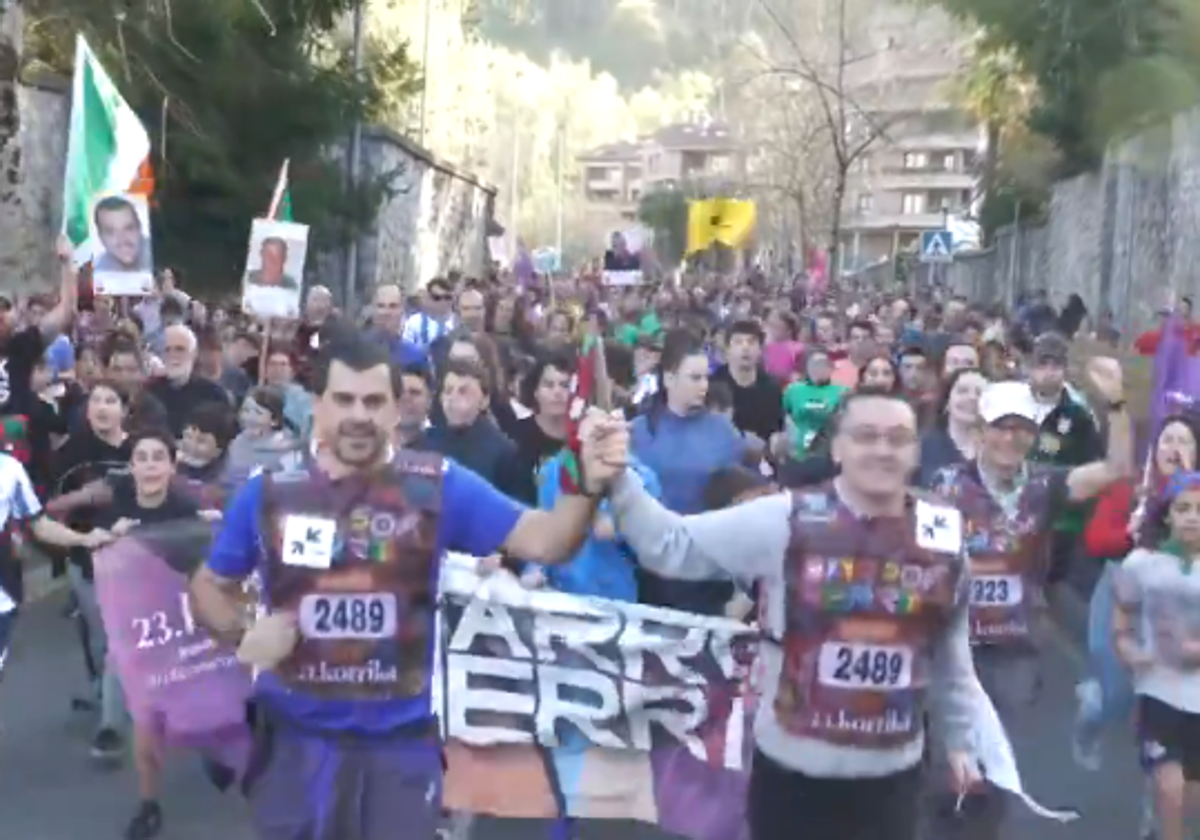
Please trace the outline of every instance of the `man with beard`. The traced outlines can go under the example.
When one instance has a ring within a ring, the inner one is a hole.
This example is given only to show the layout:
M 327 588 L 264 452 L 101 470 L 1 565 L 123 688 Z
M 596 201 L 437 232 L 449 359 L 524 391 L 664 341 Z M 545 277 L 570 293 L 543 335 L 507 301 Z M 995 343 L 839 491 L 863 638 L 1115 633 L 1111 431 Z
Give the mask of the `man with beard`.
M 371 840 L 394 837 L 400 824 L 406 837 L 434 837 L 440 815 L 442 768 L 437 726 L 431 714 L 430 683 L 439 562 L 447 549 L 485 557 L 501 550 L 529 561 L 554 564 L 568 561 L 579 548 L 595 516 L 604 485 L 625 467 L 629 438 L 623 423 L 597 414 L 584 419 L 580 432 L 581 495 L 564 496 L 552 511 L 528 510 L 495 490 L 475 473 L 437 454 L 391 447 L 392 434 L 400 419 L 401 373 L 389 366 L 388 348 L 353 334 L 329 342 L 314 372 L 313 446 L 303 459 L 282 471 L 251 477 L 229 505 L 209 559 L 191 582 L 196 615 L 219 639 L 239 646 L 239 657 L 260 669 L 255 700 L 265 729 L 245 784 L 259 837 L 267 840 Z M 257 570 L 265 583 L 263 598 L 268 614 L 249 627 L 238 597 L 243 580 Z

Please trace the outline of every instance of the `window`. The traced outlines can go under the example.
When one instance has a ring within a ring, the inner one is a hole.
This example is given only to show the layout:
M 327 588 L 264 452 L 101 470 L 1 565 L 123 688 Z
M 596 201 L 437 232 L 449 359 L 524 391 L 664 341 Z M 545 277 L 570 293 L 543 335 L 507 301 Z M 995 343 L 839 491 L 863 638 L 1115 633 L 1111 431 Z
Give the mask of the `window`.
M 732 163 L 729 155 L 720 155 L 714 154 L 708 158 L 708 171 L 715 174 L 728 174 L 732 169 Z
M 922 152 L 909 152 L 904 154 L 903 163 L 904 169 L 924 169 L 928 167 L 928 156 Z
M 615 177 L 616 173 L 612 168 L 601 166 L 589 166 L 587 169 L 587 179 L 589 183 L 600 185 L 611 181 L 615 183 L 618 179 Z
M 926 195 L 921 193 L 905 193 L 902 197 L 902 213 L 905 215 L 918 215 L 926 213 L 927 201 Z
M 859 194 L 857 204 L 859 214 L 860 213 L 868 213 L 872 211 L 873 207 L 873 195 L 867 193 Z
M 957 159 L 955 153 L 948 153 L 943 156 L 942 165 L 943 169 L 947 172 L 955 172 L 958 170 L 957 163 Z
M 851 164 L 851 171 L 858 173 L 869 173 L 871 168 L 871 156 L 868 154 L 863 154 L 853 160 Z

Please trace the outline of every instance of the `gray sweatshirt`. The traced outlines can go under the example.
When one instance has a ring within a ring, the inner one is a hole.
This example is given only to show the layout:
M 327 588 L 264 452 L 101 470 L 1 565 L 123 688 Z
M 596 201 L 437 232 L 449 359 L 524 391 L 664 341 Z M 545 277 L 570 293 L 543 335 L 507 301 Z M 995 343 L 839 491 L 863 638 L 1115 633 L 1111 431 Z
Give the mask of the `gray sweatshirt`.
M 618 528 L 646 569 L 665 577 L 694 580 L 711 578 L 723 573 L 736 579 L 760 581 L 765 604 L 764 631 L 778 639 L 784 631 L 784 558 L 790 539 L 792 496 L 786 492 L 762 497 L 734 507 L 701 515 L 683 516 L 667 510 L 646 492 L 636 473 L 628 469 L 612 490 L 611 501 Z M 925 738 L 897 749 L 869 750 L 835 745 L 790 734 L 778 722 L 773 709 L 781 668 L 780 650 L 773 644 L 761 646 L 764 679 L 762 704 L 755 722 L 755 739 L 760 750 L 781 765 L 811 776 L 830 778 L 880 777 L 907 770 L 921 761 Z M 955 616 L 935 652 L 928 695 L 931 715 L 948 750 L 969 752 L 976 706 L 986 698 L 975 674 L 969 642 L 966 604 Z

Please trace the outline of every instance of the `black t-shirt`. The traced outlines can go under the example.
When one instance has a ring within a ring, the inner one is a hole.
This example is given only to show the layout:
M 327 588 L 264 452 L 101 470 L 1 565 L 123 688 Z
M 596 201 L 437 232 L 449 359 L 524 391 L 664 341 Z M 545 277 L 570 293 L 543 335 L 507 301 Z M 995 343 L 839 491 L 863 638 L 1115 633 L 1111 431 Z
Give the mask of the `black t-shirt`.
M 207 555 L 213 527 L 197 516 L 198 509 L 188 495 L 173 487 L 168 492 L 162 503 L 154 507 L 143 507 L 137 502 L 136 491 L 131 476 L 125 475 L 122 480 L 110 481 L 113 488 L 112 502 L 98 516 L 97 527 L 110 528 L 121 519 L 130 519 L 139 523 L 131 532 L 181 574 L 190 575 L 200 566 Z
M 565 445 L 564 440 L 553 437 L 545 433 L 533 415 L 515 422 L 512 439 L 517 448 L 517 458 L 520 470 L 523 474 L 531 477 L 536 488 L 536 475 L 542 464 L 562 450 Z M 536 498 L 521 500 L 531 504 L 536 504 Z
M 15 332 L 0 345 L 0 414 L 28 414 L 33 400 L 31 389 L 31 377 L 33 368 L 42 357 L 46 348 L 45 340 L 39 328 L 32 326 Z
M 111 503 L 98 511 L 95 515 L 96 526 L 103 529 L 109 528 L 122 519 L 134 520 L 140 523 L 140 527 L 195 518 L 198 512 L 196 505 L 184 494 L 175 489 L 169 490 L 163 502 L 155 507 L 147 508 L 139 505 L 131 477 L 125 476 L 125 480 L 110 482 L 113 489 L 113 497 Z
M 222 404 L 227 406 L 231 404 L 228 392 L 218 384 L 194 374 L 190 381 L 178 386 L 163 378 L 153 380 L 147 389 L 148 393 L 157 399 L 165 410 L 170 430 L 177 437 L 182 436 L 187 417 L 200 405 L 210 402 Z

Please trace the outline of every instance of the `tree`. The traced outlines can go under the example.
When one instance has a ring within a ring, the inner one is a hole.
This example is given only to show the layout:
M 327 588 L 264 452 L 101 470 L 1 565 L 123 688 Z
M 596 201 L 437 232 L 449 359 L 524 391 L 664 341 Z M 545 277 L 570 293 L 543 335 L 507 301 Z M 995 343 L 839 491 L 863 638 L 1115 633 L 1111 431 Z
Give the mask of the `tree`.
M 955 81 L 956 99 L 986 129 L 986 146 L 980 171 L 979 192 L 983 200 L 979 215 L 983 245 L 990 245 L 997 228 L 1010 223 L 1016 218 L 1036 218 L 1041 214 L 1048 199 L 1052 172 L 1057 163 L 1057 155 L 1029 131 L 1026 121 L 1037 101 L 1037 88 L 1011 49 L 992 46 L 980 41 L 972 52 L 969 61 Z
M 1030 129 L 1052 141 L 1061 153 L 1057 175 L 1066 177 L 1099 166 L 1107 143 L 1198 101 L 1196 36 L 1199 31 L 1195 4 L 1180 0 L 1043 0 L 1037 3 L 1015 3 L 1004 0 L 936 0 L 945 9 L 983 29 L 986 45 L 1010 52 L 1038 85 L 1039 98 L 1024 120 Z
M 764 211 L 779 203 L 775 244 L 780 251 L 797 250 L 803 253 L 823 242 L 833 229 L 834 221 L 830 214 L 835 178 L 826 118 L 805 84 L 787 78 L 769 77 L 759 80 L 744 99 L 751 103 L 772 102 L 772 109 L 758 108 L 758 119 L 747 124 L 747 141 L 753 150 L 750 162 L 750 190 L 764 199 Z M 760 211 L 760 229 L 765 228 L 772 214 Z
M 84 33 L 150 131 L 155 155 L 157 207 L 154 217 L 156 256 L 163 262 L 180 261 L 201 278 L 228 288 L 241 273 L 250 221 L 263 213 L 281 162 L 290 157 L 296 217 L 311 226 L 313 249 L 338 248 L 372 219 L 386 185 L 381 179 L 348 187 L 340 160 L 329 151 L 344 143 L 352 125 L 379 107 L 385 92 L 403 98 L 416 90 L 419 73 L 403 44 L 371 50 L 361 76 L 351 65 L 344 23 L 356 0 L 173 0 L 125 3 L 115 16 L 111 5 L 85 0 L 31 0 L 29 17 L 36 22 L 36 60 L 69 74 L 76 30 Z
M 658 261 L 663 266 L 676 266 L 682 261 L 687 245 L 687 238 L 689 205 L 686 189 L 653 190 L 643 195 L 639 203 L 638 216 L 640 221 L 655 234 L 654 250 Z
M 759 52 L 764 74 L 780 77 L 790 82 L 794 95 L 811 98 L 818 116 L 815 124 L 803 125 L 800 141 L 824 146 L 829 162 L 828 206 L 830 274 L 837 277 L 841 270 L 841 230 L 849 173 L 877 142 L 886 137 L 887 130 L 899 117 L 886 114 L 850 83 L 849 74 L 853 66 L 873 56 L 860 31 L 852 27 L 851 18 L 857 19 L 861 10 L 848 8 L 855 0 L 830 0 L 815 15 L 812 5 L 802 0 L 789 4 L 790 15 L 785 16 L 768 0 L 758 0 L 766 22 L 766 49 Z M 832 3 L 832 25 L 824 26 L 825 12 Z M 810 34 L 803 41 L 800 32 Z
M 6 245 L 0 252 L 0 268 L 11 277 L 23 269 L 23 244 L 18 233 L 25 229 L 21 205 L 21 151 L 19 145 L 21 116 L 18 103 L 18 87 L 22 58 L 23 7 L 19 0 L 11 0 L 0 6 L 0 228 L 9 233 L 0 239 Z

